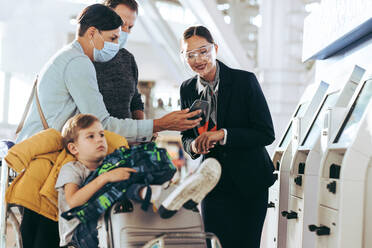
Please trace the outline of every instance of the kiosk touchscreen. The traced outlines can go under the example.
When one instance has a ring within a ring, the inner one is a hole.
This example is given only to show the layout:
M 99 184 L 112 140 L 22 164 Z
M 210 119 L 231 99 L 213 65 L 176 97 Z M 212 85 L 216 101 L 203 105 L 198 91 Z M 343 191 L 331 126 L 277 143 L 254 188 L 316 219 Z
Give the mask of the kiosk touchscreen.
M 268 210 L 266 216 L 263 233 L 263 242 L 266 247 L 276 247 L 277 241 L 277 214 L 279 203 L 279 180 L 275 180 L 277 181 L 269 189 L 269 195 Z M 292 117 L 290 122 L 283 137 L 274 153 L 274 162 L 276 170 L 275 173 L 278 178 L 278 171 L 280 164 L 281 158 L 285 148 L 287 148 L 292 136 Z M 306 110 L 309 104 L 309 101 L 299 104 L 293 116 L 294 117 L 300 115 L 302 116 Z
M 329 85 L 324 82 L 319 82 L 321 83 L 309 86 L 301 98 L 299 103 L 293 115 L 292 116 L 284 134 L 274 152 L 273 161 L 276 168 L 276 174 L 278 175 L 278 179 L 269 190 L 269 198 L 268 209 L 265 222 L 263 233 L 262 243 L 266 245 L 266 247 L 285 247 L 285 239 L 279 239 L 278 241 L 278 232 L 284 231 L 284 234 L 279 233 L 281 235 L 285 235 L 286 231 L 286 226 L 282 227 L 282 223 L 278 224 L 279 210 L 279 189 L 280 175 L 279 171 L 281 167 L 281 164 L 286 164 L 290 163 L 292 154 L 292 147 L 291 142 L 293 134 L 292 120 L 296 117 L 304 118 L 313 115 L 318 107 L 327 90 Z
M 277 181 L 269 189 L 269 195 L 268 210 L 266 216 L 263 233 L 263 242 L 266 247 L 276 247 L 277 241 L 277 211 L 279 203 L 279 180 L 275 180 Z M 298 115 L 302 116 L 306 110 L 309 104 L 309 101 L 305 101 L 307 102 L 300 103 L 297 108 L 289 124 L 284 135 L 274 153 L 274 162 L 276 170 L 275 173 L 278 178 L 278 170 L 280 167 L 281 158 L 285 148 L 287 148 L 292 136 L 292 119 L 294 117 L 298 116 Z
M 315 233 L 316 247 L 372 247 L 371 226 L 372 224 L 370 210 L 372 206 L 372 186 L 370 181 L 372 180 L 372 173 L 370 169 L 372 154 L 372 106 L 371 102 L 372 94 L 372 78 L 370 77 L 361 84 L 353 98 L 347 112 L 341 125 L 332 137 L 331 142 L 328 146 L 322 159 L 319 172 L 320 174 L 319 187 L 318 218 L 313 220 L 312 224 L 308 226 L 309 230 Z
M 320 106 L 313 120 L 311 125 L 302 142 L 295 152 L 292 160 L 289 179 L 290 192 L 289 195 L 288 210 L 281 212 L 283 218 L 287 219 L 287 247 L 297 248 L 298 247 L 315 247 L 315 241 L 314 235 L 308 231 L 307 227 L 311 219 L 314 219 L 317 200 L 318 173 L 321 157 L 321 131 L 323 127 L 325 119 L 325 114 L 329 109 L 336 108 L 344 110 L 344 114 L 347 106 L 355 92 L 365 70 L 355 65 L 350 77 L 346 81 L 342 89 L 337 88 L 337 84 L 332 85 L 329 89 Z M 342 122 L 339 117 L 338 122 Z
M 312 85 L 307 88 L 305 92 L 302 96 L 299 103 L 288 124 L 285 132 L 274 152 L 273 158 L 272 158 L 276 171 L 279 171 L 282 158 L 283 154 L 287 149 L 292 139 L 293 129 L 293 118 L 309 116 L 313 115 L 321 100 L 324 96 L 329 86 L 330 85 L 322 81 L 317 85 Z

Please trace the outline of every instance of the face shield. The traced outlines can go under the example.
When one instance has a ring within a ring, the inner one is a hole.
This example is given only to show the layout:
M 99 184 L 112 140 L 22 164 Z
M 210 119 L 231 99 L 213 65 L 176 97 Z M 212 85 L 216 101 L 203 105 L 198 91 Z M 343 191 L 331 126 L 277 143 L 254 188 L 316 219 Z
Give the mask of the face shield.
M 210 44 L 185 52 L 184 50 L 181 54 L 181 58 L 185 67 L 187 72 L 190 74 L 195 75 L 196 73 L 200 74 L 201 72 L 200 71 L 196 72 L 193 68 L 195 66 L 199 63 L 207 63 L 213 66 L 215 66 L 216 62 L 216 50 L 214 44 Z M 210 67 L 206 67 L 207 70 Z

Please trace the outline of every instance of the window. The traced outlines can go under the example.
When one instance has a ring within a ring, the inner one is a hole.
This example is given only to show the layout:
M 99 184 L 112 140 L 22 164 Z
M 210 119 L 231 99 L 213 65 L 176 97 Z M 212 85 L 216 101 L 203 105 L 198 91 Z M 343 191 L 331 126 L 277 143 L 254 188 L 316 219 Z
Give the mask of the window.
M 28 99 L 30 95 L 33 81 L 31 79 L 16 75 L 15 75 L 11 78 L 10 82 L 10 86 L 9 107 L 9 115 L 8 120 L 9 124 L 18 124 L 21 118 Z
M 4 101 L 5 95 L 4 97 L 5 91 L 4 93 L 5 89 L 5 76 L 3 72 L 1 70 L 0 72 L 0 100 L 1 98 L 0 103 L 0 122 L 3 122 L 4 118 L 3 119 L 4 111 Z
M 167 21 L 171 21 L 186 24 L 193 24 L 197 21 L 196 20 L 195 16 L 193 15 L 191 11 L 183 7 L 182 5 L 168 2 L 156 2 L 156 7 L 158 8 L 159 12 L 163 18 Z

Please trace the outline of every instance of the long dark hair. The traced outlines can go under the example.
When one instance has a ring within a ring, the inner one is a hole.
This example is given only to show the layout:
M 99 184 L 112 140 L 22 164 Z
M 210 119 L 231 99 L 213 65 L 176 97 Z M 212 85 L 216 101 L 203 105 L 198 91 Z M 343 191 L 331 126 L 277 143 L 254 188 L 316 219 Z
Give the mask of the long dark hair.
M 183 34 L 183 39 L 184 41 L 192 37 L 193 36 L 199 36 L 205 38 L 209 43 L 214 44 L 214 40 L 210 32 L 206 27 L 200 25 L 198 26 L 192 26 L 186 29 Z
M 120 27 L 123 23 L 121 17 L 115 13 L 112 9 L 102 4 L 94 4 L 85 8 L 80 14 L 77 19 L 79 26 L 78 32 L 79 36 L 83 36 L 89 27 L 94 27 L 100 30 L 106 31 L 109 30 L 113 30 Z

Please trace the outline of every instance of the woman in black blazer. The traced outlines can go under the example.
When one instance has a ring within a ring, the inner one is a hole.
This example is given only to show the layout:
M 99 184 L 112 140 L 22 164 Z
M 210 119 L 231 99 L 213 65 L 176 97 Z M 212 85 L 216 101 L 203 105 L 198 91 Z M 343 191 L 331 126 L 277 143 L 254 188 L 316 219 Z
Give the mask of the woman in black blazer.
M 183 149 L 194 159 L 202 155 L 206 158 L 213 157 L 219 161 L 222 167 L 222 174 L 219 183 L 206 197 L 202 203 L 202 213 L 206 231 L 215 233 L 219 238 L 223 247 L 259 247 L 262 229 L 267 209 L 268 189 L 275 181 L 273 174 L 274 167 L 265 147 L 273 142 L 275 138 L 271 116 L 266 101 L 256 77 L 253 73 L 241 70 L 233 69 L 216 59 L 217 47 L 208 29 L 202 26 L 194 26 L 189 28 L 184 32 L 182 44 L 182 54 L 189 69 L 193 70 L 197 75 L 183 82 L 180 91 L 182 109 L 189 108 L 195 100 L 199 99 L 207 101 L 210 107 L 199 127 L 182 132 Z

